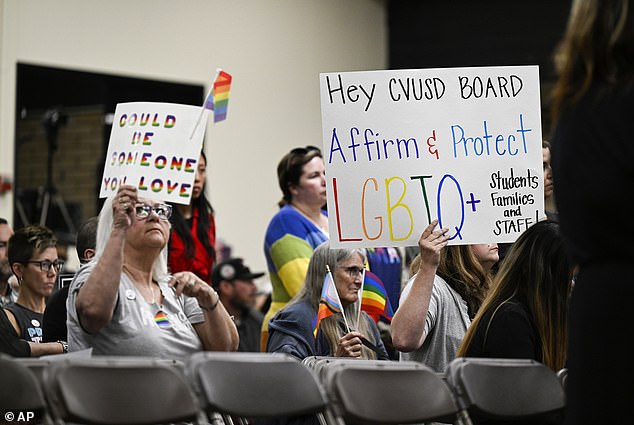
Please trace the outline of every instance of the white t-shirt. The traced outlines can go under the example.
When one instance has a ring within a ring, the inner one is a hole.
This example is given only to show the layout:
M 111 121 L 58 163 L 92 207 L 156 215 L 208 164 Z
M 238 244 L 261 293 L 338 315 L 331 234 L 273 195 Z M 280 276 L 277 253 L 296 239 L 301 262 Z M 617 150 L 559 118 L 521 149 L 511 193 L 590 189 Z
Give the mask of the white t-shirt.
M 69 351 L 76 351 L 92 347 L 92 355 L 116 355 L 147 356 L 171 359 L 183 359 L 195 352 L 202 350 L 202 344 L 192 324 L 204 322 L 204 315 L 195 299 L 183 295 L 177 300 L 174 294 L 174 290 L 168 286 L 166 281 L 158 283 L 163 296 L 163 304 L 149 304 L 137 290 L 134 284 L 125 273 L 121 273 L 121 277 L 117 300 L 111 321 L 96 334 L 89 334 L 80 325 L 75 306 L 76 295 L 87 279 L 93 266 L 89 263 L 78 271 L 70 286 L 67 302 L 67 319 Z
M 468 313 L 468 307 L 466 301 L 443 279 L 436 275 L 434 281 L 427 316 L 425 320 L 425 331 L 426 337 L 422 346 L 412 352 L 400 353 L 400 360 L 413 360 L 423 363 L 438 372 L 443 373 L 446 367 L 455 357 L 458 349 L 471 322 Z M 408 297 L 415 277 L 411 277 L 401 294 L 399 305 L 403 304 L 404 300 Z

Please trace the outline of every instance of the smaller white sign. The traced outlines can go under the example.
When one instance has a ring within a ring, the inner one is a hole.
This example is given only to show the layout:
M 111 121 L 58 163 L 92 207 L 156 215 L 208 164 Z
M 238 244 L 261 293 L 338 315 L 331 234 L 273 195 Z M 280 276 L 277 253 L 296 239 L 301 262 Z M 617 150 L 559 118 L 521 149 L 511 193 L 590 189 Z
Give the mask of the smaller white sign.
M 100 186 L 100 197 L 108 197 L 114 195 L 122 184 L 136 186 L 139 197 L 183 204 L 189 204 L 203 141 L 206 119 L 201 120 L 191 138 L 190 137 L 201 113 L 201 107 L 177 104 L 146 102 L 119 103 L 115 111 L 103 175 Z

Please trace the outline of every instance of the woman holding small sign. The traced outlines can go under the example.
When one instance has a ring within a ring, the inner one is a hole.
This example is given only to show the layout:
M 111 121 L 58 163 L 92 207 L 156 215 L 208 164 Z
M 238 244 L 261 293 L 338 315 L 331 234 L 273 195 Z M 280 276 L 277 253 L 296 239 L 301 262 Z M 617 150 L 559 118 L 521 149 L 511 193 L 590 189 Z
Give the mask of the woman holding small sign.
M 262 340 L 262 350 L 264 351 L 268 333 L 268 322 L 302 287 L 311 255 L 316 246 L 329 239 L 327 213 L 324 209 L 326 202 L 326 189 L 325 168 L 321 152 L 317 147 L 294 148 L 282 158 L 277 167 L 278 182 L 284 196 L 279 203 L 280 209 L 270 221 L 265 235 L 264 250 L 272 286 L 272 303 L 263 321 Z
M 100 214 L 94 259 L 77 273 L 69 289 L 68 307 L 68 324 L 69 350 L 76 350 L 92 347 L 94 355 L 134 355 L 181 359 L 199 350 L 234 351 L 238 348 L 238 334 L 235 326 L 216 293 L 207 283 L 190 271 L 167 274 L 167 247 L 170 231 L 171 206 L 162 202 L 137 197 L 137 189 L 132 186 L 121 186 L 115 196 L 107 199 Z

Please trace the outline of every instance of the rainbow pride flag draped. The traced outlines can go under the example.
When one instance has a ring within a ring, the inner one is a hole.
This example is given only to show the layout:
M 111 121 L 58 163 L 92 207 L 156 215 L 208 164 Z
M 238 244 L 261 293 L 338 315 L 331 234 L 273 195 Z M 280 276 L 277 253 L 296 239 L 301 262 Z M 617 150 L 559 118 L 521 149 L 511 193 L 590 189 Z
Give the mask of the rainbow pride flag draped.
M 387 323 L 390 323 L 393 315 L 393 311 L 384 285 L 380 278 L 375 274 L 366 269 L 365 273 L 361 301 L 361 310 L 365 311 L 376 322 L 382 320 Z
M 316 337 L 318 329 L 321 320 L 334 314 L 341 312 L 342 309 L 338 293 L 330 272 L 328 272 L 325 277 L 324 281 L 316 320 L 314 324 L 314 328 L 313 332 Z
M 212 110 L 214 113 L 214 122 L 219 122 L 225 120 L 227 115 L 228 103 L 230 92 L 230 87 L 232 80 L 232 76 L 228 73 L 221 70 L 213 84 L 213 88 L 205 103 L 205 108 Z

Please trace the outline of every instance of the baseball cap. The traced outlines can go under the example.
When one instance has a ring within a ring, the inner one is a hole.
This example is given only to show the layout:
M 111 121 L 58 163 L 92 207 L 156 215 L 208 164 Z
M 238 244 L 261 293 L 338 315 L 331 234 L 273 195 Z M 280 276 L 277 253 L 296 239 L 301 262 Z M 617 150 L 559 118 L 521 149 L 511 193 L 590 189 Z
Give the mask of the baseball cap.
M 243 258 L 230 258 L 213 266 L 211 278 L 212 285 L 217 287 L 222 280 L 228 281 L 241 280 L 250 280 L 258 278 L 264 275 L 264 272 L 253 273 L 243 262 Z

